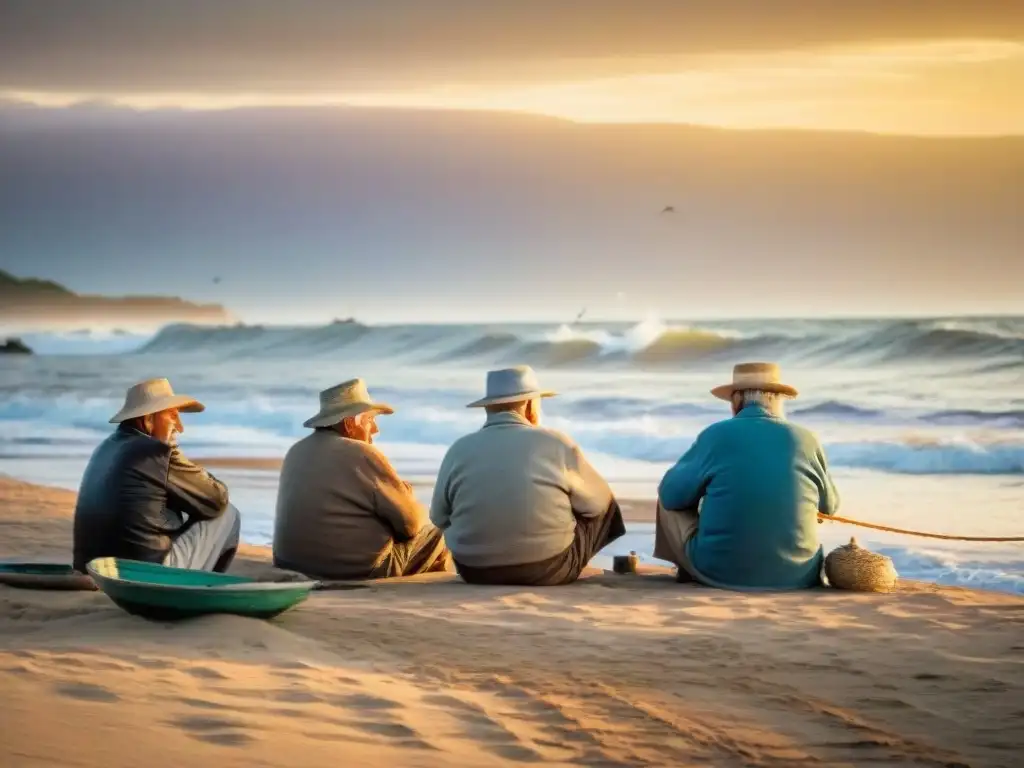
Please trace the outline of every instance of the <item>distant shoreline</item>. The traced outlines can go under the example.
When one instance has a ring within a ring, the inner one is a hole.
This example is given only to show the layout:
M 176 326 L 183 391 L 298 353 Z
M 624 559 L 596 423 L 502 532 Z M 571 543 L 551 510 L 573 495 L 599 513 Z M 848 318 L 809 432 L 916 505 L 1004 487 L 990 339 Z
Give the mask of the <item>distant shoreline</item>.
M 85 327 L 93 329 L 104 327 L 145 326 L 157 329 L 171 323 L 228 324 L 236 320 L 222 304 L 199 304 L 176 296 L 139 295 L 117 296 L 79 294 L 58 283 L 32 278 L 19 278 L 0 269 L 0 325 L 16 327 L 20 333 L 75 330 Z

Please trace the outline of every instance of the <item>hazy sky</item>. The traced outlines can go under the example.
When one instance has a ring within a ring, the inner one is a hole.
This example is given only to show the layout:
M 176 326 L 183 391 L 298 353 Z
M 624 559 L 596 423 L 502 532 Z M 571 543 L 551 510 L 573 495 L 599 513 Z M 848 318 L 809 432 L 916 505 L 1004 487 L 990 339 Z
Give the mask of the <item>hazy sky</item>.
M 507 109 L 598 122 L 684 122 L 733 127 L 789 127 L 850 129 L 919 134 L 1024 134 L 1024 3 L 1019 0 L 692 0 L 298 0 L 165 0 L 5 0 L 0 6 L 0 95 L 46 105 L 101 98 L 140 108 L 345 104 L 351 105 Z
M 3 0 L 0 4 L 0 269 L 61 280 L 80 292 L 169 293 L 224 302 L 248 320 L 322 320 L 353 314 L 368 320 L 572 317 L 582 305 L 604 316 L 776 315 L 1007 312 L 1024 310 L 1024 3 L 1013 0 L 689 0 L 436 0 L 295 1 Z M 684 123 L 731 129 L 799 128 L 805 133 L 722 131 L 653 123 Z

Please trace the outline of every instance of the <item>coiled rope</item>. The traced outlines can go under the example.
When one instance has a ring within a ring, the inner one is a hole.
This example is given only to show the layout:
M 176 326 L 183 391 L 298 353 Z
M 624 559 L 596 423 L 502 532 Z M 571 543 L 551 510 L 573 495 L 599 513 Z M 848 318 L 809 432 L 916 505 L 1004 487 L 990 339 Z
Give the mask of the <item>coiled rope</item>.
M 1024 542 L 1024 536 L 1012 537 L 979 537 L 952 535 L 932 533 L 903 529 L 860 521 L 837 516 L 818 513 L 818 520 L 844 523 L 861 527 L 882 531 L 934 539 L 981 542 Z

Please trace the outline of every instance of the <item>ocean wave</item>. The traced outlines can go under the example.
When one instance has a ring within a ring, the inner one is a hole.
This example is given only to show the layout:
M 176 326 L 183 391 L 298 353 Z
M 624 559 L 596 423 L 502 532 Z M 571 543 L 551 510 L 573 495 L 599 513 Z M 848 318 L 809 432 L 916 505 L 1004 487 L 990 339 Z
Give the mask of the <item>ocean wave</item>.
M 874 550 L 891 558 L 901 578 L 925 581 L 945 585 L 979 589 L 988 589 L 1024 595 L 1024 574 L 1020 560 L 992 561 L 963 559 L 960 554 L 953 552 L 933 552 L 905 547 L 882 546 Z
M 966 438 L 956 440 L 900 441 L 865 441 L 831 444 L 826 444 L 825 449 L 831 465 L 877 470 L 900 474 L 929 475 L 1017 475 L 1024 474 L 1024 443 L 1006 442 L 986 445 Z
M 920 359 L 956 359 L 969 358 L 988 359 L 994 357 L 1010 356 L 1024 360 L 1024 337 L 1008 333 L 1005 326 L 984 322 L 971 323 L 967 320 L 955 323 L 947 321 L 903 321 L 890 324 L 883 332 L 873 335 L 873 340 L 883 359 L 899 361 L 907 358 Z
M 1024 428 L 1024 409 L 1014 409 L 999 411 L 984 411 L 973 409 L 959 409 L 957 410 L 944 410 L 931 413 L 921 417 L 922 420 L 937 424 L 961 426 L 972 425 L 981 425 L 993 427 Z
M 883 411 L 854 405 L 834 400 L 829 400 L 815 405 L 792 409 L 793 415 L 798 416 L 828 417 L 837 418 L 874 419 L 885 415 Z
M 164 353 L 215 353 L 220 357 L 312 357 L 332 354 L 343 349 L 355 359 L 389 359 L 399 363 L 440 364 L 489 364 L 526 363 L 541 367 L 627 366 L 643 369 L 675 369 L 699 362 L 758 357 L 838 364 L 850 362 L 870 363 L 936 360 L 973 360 L 980 366 L 1014 367 L 1024 362 L 1024 322 L 1017 318 L 999 321 L 912 321 L 780 324 L 744 333 L 727 327 L 674 325 L 650 318 L 631 326 L 595 325 L 561 325 L 548 330 L 523 327 L 498 328 L 482 326 L 371 326 L 349 320 L 318 327 L 292 327 L 236 326 L 218 328 L 178 325 L 166 327 L 139 350 L 141 354 Z
M 930 475 L 981 474 L 1024 475 L 1024 443 L 1016 430 L 1001 431 L 972 429 L 959 436 L 928 431 L 888 436 L 883 439 L 842 439 L 842 425 L 819 433 L 832 466 L 867 469 L 888 473 Z M 639 403 L 625 397 L 610 410 L 601 410 L 598 405 L 609 405 L 591 397 L 568 403 L 546 418 L 547 425 L 570 434 L 584 449 L 628 460 L 666 465 L 677 460 L 689 448 L 702 426 L 719 417 L 702 406 L 680 403 L 643 411 Z M 301 392 L 295 397 L 244 396 L 223 392 L 202 398 L 208 407 L 203 416 L 187 419 L 182 444 L 229 454 L 237 446 L 283 452 L 289 443 L 308 433 L 301 423 L 315 411 L 315 394 Z M 112 429 L 106 420 L 120 405 L 118 397 L 80 397 L 69 394 L 51 398 L 24 395 L 7 398 L 0 406 L 0 449 L 7 453 L 51 443 L 55 449 L 98 443 Z M 382 439 L 388 442 L 444 446 L 480 426 L 480 414 L 462 407 L 466 398 L 459 393 L 387 392 L 388 399 L 399 408 L 382 423 Z M 826 410 L 849 412 L 833 403 L 825 403 Z

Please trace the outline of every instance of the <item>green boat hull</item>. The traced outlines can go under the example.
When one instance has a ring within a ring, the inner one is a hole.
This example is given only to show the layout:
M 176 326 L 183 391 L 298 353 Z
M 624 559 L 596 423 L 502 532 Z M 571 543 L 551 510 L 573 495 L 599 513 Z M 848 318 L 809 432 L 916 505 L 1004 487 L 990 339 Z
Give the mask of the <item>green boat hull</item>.
M 265 583 L 239 576 L 167 567 L 158 564 L 111 558 L 100 558 L 89 563 L 87 569 L 99 588 L 116 604 L 129 613 L 153 620 L 174 620 L 219 613 L 259 618 L 271 618 L 301 603 L 316 586 L 316 582 Z

